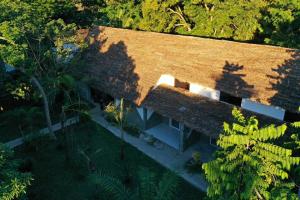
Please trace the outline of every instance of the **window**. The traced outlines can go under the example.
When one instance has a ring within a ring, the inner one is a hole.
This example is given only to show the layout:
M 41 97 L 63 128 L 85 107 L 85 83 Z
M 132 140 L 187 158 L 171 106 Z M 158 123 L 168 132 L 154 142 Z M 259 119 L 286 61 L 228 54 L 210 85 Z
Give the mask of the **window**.
M 175 87 L 180 88 L 187 90 L 189 90 L 190 85 L 189 84 L 188 82 L 183 82 L 177 79 L 175 79 Z
M 222 101 L 233 105 L 240 106 L 241 106 L 242 98 L 233 96 L 227 93 L 221 91 L 220 94 L 220 101 Z
M 173 119 L 170 119 L 169 122 L 170 127 L 174 128 L 179 130 L 180 128 L 180 123 L 177 121 Z
M 284 121 L 289 122 L 293 122 L 300 121 L 300 113 L 293 112 L 289 111 L 285 111 Z
M 199 84 L 194 83 L 190 83 L 189 87 L 189 91 L 192 93 L 207 97 L 211 99 L 218 100 L 220 99 L 220 91 L 216 90 L 206 87 L 203 86 Z

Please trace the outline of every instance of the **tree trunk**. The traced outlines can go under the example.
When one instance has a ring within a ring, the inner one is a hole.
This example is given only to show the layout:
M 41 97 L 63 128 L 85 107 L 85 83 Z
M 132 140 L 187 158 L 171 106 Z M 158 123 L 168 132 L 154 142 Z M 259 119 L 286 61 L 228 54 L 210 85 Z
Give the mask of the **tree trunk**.
M 120 104 L 120 122 L 121 138 L 121 142 L 120 157 L 121 160 L 125 160 L 125 146 L 124 131 L 123 127 L 124 123 L 124 101 L 122 97 Z
M 36 86 L 40 92 L 42 96 L 43 100 L 44 113 L 46 118 L 47 125 L 49 132 L 49 134 L 54 138 L 52 139 L 57 139 L 55 135 L 52 127 L 52 123 L 49 110 L 49 106 L 48 99 L 44 90 L 42 86 L 39 82 L 36 77 L 32 76 L 31 75 L 30 79 Z
M 121 145 L 120 154 L 120 158 L 122 161 L 125 160 L 125 147 L 124 132 L 123 127 L 121 127 Z

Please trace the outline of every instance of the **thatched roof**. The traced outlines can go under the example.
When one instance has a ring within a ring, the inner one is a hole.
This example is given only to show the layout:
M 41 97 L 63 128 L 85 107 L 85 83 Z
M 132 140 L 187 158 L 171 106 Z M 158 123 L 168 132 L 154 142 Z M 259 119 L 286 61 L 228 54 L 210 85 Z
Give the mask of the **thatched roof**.
M 118 96 L 125 94 L 138 103 L 141 102 L 155 84 L 162 74 L 170 74 L 182 81 L 199 83 L 210 88 L 214 88 L 239 97 L 248 98 L 269 105 L 279 106 L 289 110 L 297 110 L 300 105 L 300 51 L 292 49 L 261 45 L 242 43 L 220 40 L 207 39 L 195 37 L 137 31 L 106 27 L 97 27 L 91 31 L 82 30 L 81 34 L 86 37 L 89 35 L 89 42 L 94 45 L 88 56 L 88 61 L 86 64 L 91 67 L 88 70 L 91 74 L 96 76 L 95 81 L 99 82 L 100 87 L 108 88 L 114 94 Z
M 185 90 L 180 88 L 176 88 L 165 85 L 161 85 L 151 91 L 144 100 L 143 105 L 154 110 L 163 116 L 170 117 L 178 121 L 184 122 L 187 126 L 205 134 L 210 135 L 217 136 L 221 131 L 223 126 L 223 122 L 231 122 L 231 114 L 233 107 L 232 105 L 214 100 L 201 96 L 193 94 Z M 256 114 L 256 115 L 260 120 L 261 125 L 273 123 L 279 124 L 279 121 L 266 117 L 262 115 Z M 244 115 L 249 117 L 253 115 L 251 111 L 242 110 Z
M 222 91 L 237 97 L 248 98 L 264 104 L 278 106 L 290 111 L 297 111 L 300 104 L 300 54 L 299 50 L 270 46 L 209 39 L 204 38 L 138 31 L 106 27 L 97 27 L 92 30 L 81 30 L 79 35 L 91 44 L 85 56 L 86 67 L 84 73 L 89 76 L 91 85 L 115 97 L 123 97 L 134 102 L 138 105 L 150 105 L 158 110 L 165 110 L 169 112 L 166 106 L 175 106 L 175 102 L 184 101 L 182 95 L 173 95 L 173 99 L 168 97 L 169 102 L 163 104 L 156 98 L 145 99 L 152 90 L 162 74 L 169 74 L 183 82 L 197 83 L 207 87 Z M 228 108 L 218 101 L 213 107 L 219 113 Z M 184 118 L 199 117 L 194 123 L 199 123 L 201 115 L 197 116 L 193 108 L 189 114 L 185 114 Z M 200 102 L 199 98 L 193 98 L 196 104 Z M 210 118 L 219 119 L 215 114 Z M 205 109 L 201 105 L 199 109 Z

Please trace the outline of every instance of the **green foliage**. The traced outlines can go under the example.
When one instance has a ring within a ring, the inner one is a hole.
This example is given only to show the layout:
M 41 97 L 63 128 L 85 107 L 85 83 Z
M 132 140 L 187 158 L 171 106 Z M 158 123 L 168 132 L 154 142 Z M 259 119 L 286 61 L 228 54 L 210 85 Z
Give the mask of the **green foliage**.
M 202 173 L 201 167 L 202 167 L 201 155 L 200 152 L 196 151 L 192 153 L 192 159 L 188 160 L 185 165 L 185 167 L 189 173 Z
M 106 6 L 102 8 L 101 7 L 101 12 L 100 23 L 107 25 L 112 25 L 112 26 L 128 28 L 128 27 L 133 28 L 137 28 L 137 25 L 140 19 L 140 13 L 141 5 L 139 4 L 136 5 L 134 1 L 123 2 L 115 1 L 111 1 L 107 0 L 106 2 Z
M 40 108 L 38 107 L 19 107 L 6 112 L 6 113 L 3 114 L 6 120 L 6 123 L 13 122 L 14 122 L 14 125 L 18 127 L 22 135 L 24 130 L 29 131 L 36 131 L 36 127 L 38 120 L 35 119 L 40 118 L 42 117 L 42 113 Z
M 283 46 L 300 48 L 300 1 L 298 0 L 274 0 L 269 3 L 269 6 L 265 10 L 263 29 L 263 34 L 265 34 L 265 39 L 263 40 L 267 43 Z
M 300 20 L 300 0 L 276 0 L 272 1 L 258 0 L 249 1 L 245 0 L 167 0 L 163 1 L 157 0 L 119 1 L 111 1 L 107 0 L 103 8 L 99 8 L 102 12 L 100 23 L 113 26 L 160 32 L 166 32 L 208 37 L 221 38 L 225 38 L 243 41 L 253 41 L 284 46 L 299 48 L 300 40 L 299 34 Z
M 0 175 L 1 179 L 0 186 L 0 199 L 3 200 L 13 200 L 22 196 L 26 193 L 26 189 L 30 184 L 32 180 L 31 174 L 27 173 L 23 173 L 19 171 L 18 172 L 19 162 L 13 158 L 13 152 L 7 148 L 2 144 L 0 144 Z
M 34 132 L 32 132 L 23 136 L 23 140 L 25 145 L 28 149 L 28 150 L 32 150 L 38 152 L 41 147 L 48 141 L 50 141 L 50 139 L 49 135 L 47 135 L 38 131 Z
M 195 162 L 200 162 L 201 158 L 201 156 L 200 152 L 196 152 L 198 151 L 194 152 L 193 151 L 192 157 Z
M 110 122 L 115 123 L 117 122 L 115 118 L 116 115 L 117 117 L 117 105 L 116 107 L 113 103 L 109 103 L 105 108 L 104 110 L 105 114 L 106 121 L 107 119 Z
M 91 156 L 96 168 L 96 172 L 100 171 L 107 175 L 112 175 L 123 182 L 125 177 L 125 167 L 122 166 L 119 155 L 121 141 L 106 129 L 90 121 L 86 123 L 80 123 L 74 126 L 73 141 L 74 151 L 72 152 L 71 163 L 67 163 L 64 151 L 68 151 L 65 145 L 65 133 L 69 134 L 68 131 L 59 131 L 57 141 L 52 141 L 37 152 L 33 151 L 24 151 L 22 147 L 17 149 L 17 156 L 21 158 L 27 158 L 33 161 L 33 167 L 35 179 L 30 189 L 30 200 L 86 200 L 99 199 L 104 200 L 113 199 L 111 196 L 96 186 L 87 178 L 90 174 L 86 168 L 86 161 L 82 156 L 78 154 L 78 148 L 84 150 L 87 155 Z M 145 166 L 151 170 L 158 178 L 168 170 L 164 167 L 134 147 L 129 144 L 125 143 L 127 152 L 129 156 L 126 160 L 127 169 L 131 179 L 129 186 L 130 190 L 138 190 L 137 179 L 140 166 Z M 174 199 L 181 200 L 203 199 L 206 194 L 197 189 L 184 180 L 180 179 L 179 191 Z M 103 149 L 99 154 L 92 154 L 99 149 Z M 72 130 L 72 126 L 67 128 Z M 52 191 L 55 187 L 55 192 Z
M 215 199 L 278 199 L 285 196 L 289 199 L 297 199 L 297 195 L 292 192 L 294 184 L 289 182 L 289 172 L 292 166 L 299 165 L 300 161 L 300 157 L 292 157 L 292 150 L 275 145 L 275 141 L 279 139 L 284 135 L 287 128 L 285 124 L 279 126 L 271 125 L 261 128 L 260 129 L 258 121 L 255 117 L 245 118 L 236 107 L 232 113 L 236 122 L 232 124 L 224 123 L 224 129 L 217 142 L 221 149 L 217 151 L 216 157 L 213 161 L 203 164 L 203 168 L 207 179 L 209 183 L 208 195 Z
M 125 125 L 126 127 L 127 121 L 127 116 L 129 109 L 129 107 L 125 108 L 124 104 L 124 100 L 122 98 L 119 106 L 117 106 L 113 103 L 109 103 L 105 108 L 104 111 L 106 116 L 105 116 L 108 121 L 113 123 L 120 127 L 120 128 L 124 128 Z
M 138 190 L 132 191 L 123 185 L 121 181 L 111 176 L 103 174 L 92 175 L 91 178 L 94 183 L 102 187 L 106 191 L 113 195 L 114 199 L 119 200 L 135 200 L 133 199 L 140 200 L 170 200 L 174 199 L 176 192 L 178 184 L 178 177 L 174 174 L 170 172 L 165 173 L 162 177 L 160 181 L 157 183 L 155 174 L 147 169 L 145 168 L 141 168 L 138 173 L 139 177 L 139 185 Z

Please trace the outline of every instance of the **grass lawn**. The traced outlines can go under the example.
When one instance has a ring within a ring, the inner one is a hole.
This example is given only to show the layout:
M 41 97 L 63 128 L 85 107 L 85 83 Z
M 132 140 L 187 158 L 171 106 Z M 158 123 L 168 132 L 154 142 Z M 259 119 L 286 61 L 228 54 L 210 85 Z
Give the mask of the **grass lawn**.
M 28 150 L 24 146 L 17 149 L 16 152 L 17 157 L 28 159 L 32 161 L 32 172 L 35 179 L 29 191 L 29 200 L 84 200 L 111 199 L 108 194 L 102 191 L 89 181 L 88 172 L 86 165 L 82 156 L 73 153 L 78 156 L 72 156 L 71 163 L 65 161 L 66 150 L 65 141 L 69 141 L 69 144 L 73 144 L 75 149 L 85 149 L 87 154 L 91 154 L 100 148 L 102 150 L 93 157 L 97 171 L 110 174 L 118 178 L 123 179 L 126 165 L 128 173 L 132 178 L 128 185 L 129 188 L 136 188 L 137 176 L 137 172 L 140 167 L 145 167 L 156 173 L 158 178 L 168 170 L 130 145 L 126 144 L 126 164 L 120 162 L 119 154 L 121 141 L 110 133 L 105 129 L 91 122 L 88 122 L 68 128 L 74 130 L 72 136 L 65 137 L 59 133 L 57 141 L 52 141 L 44 145 L 36 152 Z M 176 196 L 178 200 L 195 200 L 203 199 L 206 194 L 199 191 L 182 179 L 180 179 L 180 185 Z

